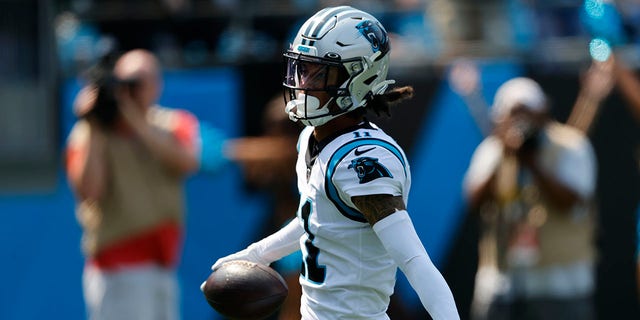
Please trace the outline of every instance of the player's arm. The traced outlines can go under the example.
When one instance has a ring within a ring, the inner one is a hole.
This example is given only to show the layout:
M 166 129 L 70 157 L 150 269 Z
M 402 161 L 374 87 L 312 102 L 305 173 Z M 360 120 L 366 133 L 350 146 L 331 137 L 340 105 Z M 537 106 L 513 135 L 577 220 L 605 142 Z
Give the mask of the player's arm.
M 245 249 L 236 253 L 224 257 L 219 259 L 212 265 L 211 269 L 214 270 L 225 262 L 235 260 L 246 260 L 267 265 L 275 261 L 300 249 L 299 244 L 299 238 L 303 235 L 304 230 L 298 219 L 293 219 L 291 222 L 275 233 L 259 241 L 252 244 Z
M 418 295 L 424 307 L 434 319 L 459 319 L 453 295 L 447 283 L 430 259 L 423 245 L 416 232 L 412 222 L 406 210 L 402 197 L 382 194 L 377 195 L 355 196 L 351 200 L 363 214 L 372 226 L 384 246 L 403 272 Z
M 397 211 L 406 210 L 405 204 L 401 196 L 394 196 L 386 194 L 377 194 L 375 195 L 355 196 L 351 198 L 352 201 L 359 211 L 363 213 L 368 222 L 373 226 L 379 221 Z

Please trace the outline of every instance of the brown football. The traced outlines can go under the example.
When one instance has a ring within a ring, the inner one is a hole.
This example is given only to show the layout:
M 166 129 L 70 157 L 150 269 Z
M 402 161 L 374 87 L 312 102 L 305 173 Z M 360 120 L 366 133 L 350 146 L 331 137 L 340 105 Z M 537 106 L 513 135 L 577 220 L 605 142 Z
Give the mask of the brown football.
M 273 314 L 280 308 L 288 293 L 288 288 L 283 278 L 273 269 L 268 266 L 242 260 L 233 260 L 225 263 L 211 273 L 204 284 L 202 290 L 207 301 L 212 308 L 225 317 L 233 319 L 250 320 L 263 319 Z

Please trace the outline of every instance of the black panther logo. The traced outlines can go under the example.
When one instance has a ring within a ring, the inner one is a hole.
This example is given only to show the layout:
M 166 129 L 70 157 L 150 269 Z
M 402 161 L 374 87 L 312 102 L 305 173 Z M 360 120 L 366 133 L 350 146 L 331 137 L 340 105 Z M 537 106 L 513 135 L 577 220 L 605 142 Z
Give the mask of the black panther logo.
M 390 48 L 389 43 L 389 39 L 387 34 L 383 27 L 382 27 L 377 23 L 370 20 L 364 20 L 355 27 L 370 41 L 371 45 L 374 52 L 380 51 L 384 54 L 388 52 Z
M 386 167 L 379 163 L 377 158 L 365 157 L 360 157 L 351 161 L 351 163 L 348 167 L 348 169 L 354 169 L 358 176 L 360 184 L 366 183 L 381 177 L 388 177 L 393 178 L 392 174 L 389 171 Z

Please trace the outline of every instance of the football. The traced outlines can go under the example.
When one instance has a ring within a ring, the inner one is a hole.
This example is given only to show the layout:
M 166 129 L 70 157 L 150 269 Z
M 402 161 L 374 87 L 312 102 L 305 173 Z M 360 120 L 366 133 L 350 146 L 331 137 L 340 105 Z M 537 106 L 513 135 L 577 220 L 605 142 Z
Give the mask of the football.
M 225 263 L 211 273 L 203 285 L 202 290 L 209 305 L 220 314 L 230 319 L 249 320 L 264 319 L 277 311 L 284 301 L 288 293 L 288 288 L 283 278 L 275 270 L 268 266 L 243 260 L 233 260 Z

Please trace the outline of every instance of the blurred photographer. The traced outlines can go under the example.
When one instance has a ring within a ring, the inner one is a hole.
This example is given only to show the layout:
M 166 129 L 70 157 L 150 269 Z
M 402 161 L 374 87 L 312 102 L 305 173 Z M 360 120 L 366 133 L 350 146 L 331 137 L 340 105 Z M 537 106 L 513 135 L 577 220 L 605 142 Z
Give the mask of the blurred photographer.
M 114 68 L 114 54 L 107 54 L 98 63 L 87 70 L 84 75 L 87 85 L 82 89 L 77 98 L 74 105 L 74 112 L 77 117 L 91 121 L 107 130 L 113 130 L 115 123 L 119 116 L 119 110 L 118 101 L 116 95 L 121 93 L 124 90 L 128 90 L 127 94 L 131 95 L 137 88 L 140 84 L 142 80 L 135 78 L 121 79 L 115 76 L 113 68 Z
M 185 205 L 183 192 L 185 178 L 199 168 L 199 123 L 195 116 L 184 110 L 166 108 L 155 104 L 163 88 L 159 63 L 153 54 L 144 50 L 134 50 L 125 53 L 111 66 L 108 62 L 94 69 L 89 77 L 90 82 L 80 92 L 76 98 L 74 110 L 78 118 L 68 138 L 66 154 L 67 175 L 77 201 L 76 216 L 83 230 L 82 247 L 86 260 L 83 277 L 83 290 L 89 319 L 151 320 L 160 319 L 179 319 L 178 287 L 176 272 L 183 242 Z
M 473 309 L 474 319 L 594 319 L 592 299 L 595 283 L 592 203 L 596 184 L 596 160 L 591 144 L 585 135 L 575 128 L 552 120 L 549 115 L 547 98 L 538 83 L 528 78 L 514 78 L 503 84 L 497 91 L 492 108 L 493 132 L 475 149 L 464 182 L 464 189 L 471 208 L 480 214 L 481 236 L 479 243 L 479 258 Z

